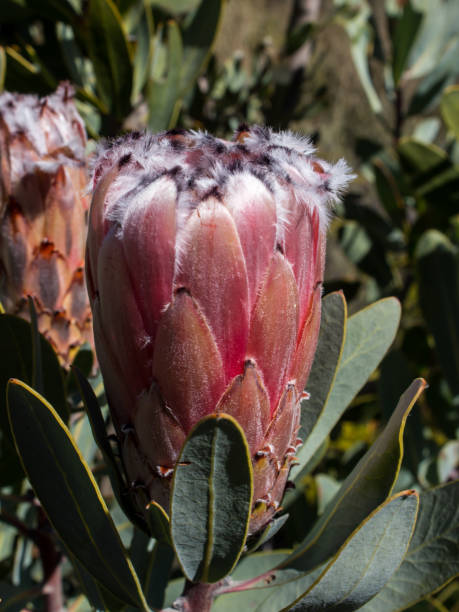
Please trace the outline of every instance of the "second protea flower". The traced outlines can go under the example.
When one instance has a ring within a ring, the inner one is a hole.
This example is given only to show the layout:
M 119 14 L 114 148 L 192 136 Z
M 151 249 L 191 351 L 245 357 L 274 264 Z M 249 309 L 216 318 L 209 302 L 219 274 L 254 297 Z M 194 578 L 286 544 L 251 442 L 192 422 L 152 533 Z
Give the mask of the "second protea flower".
M 277 511 L 298 443 L 300 404 L 314 355 L 318 336 L 328 207 L 349 179 L 344 161 L 333 166 L 315 158 L 309 141 L 261 128 L 241 130 L 231 143 L 207 135 L 174 131 L 154 136 L 132 135 L 101 150 L 95 168 L 86 265 L 97 352 L 115 425 L 120 439 L 125 467 L 130 480 L 167 508 L 171 474 L 188 432 L 202 417 L 214 413 L 228 413 L 238 420 L 245 433 L 253 460 L 255 491 L 250 533 L 259 530 Z
M 91 315 L 85 287 L 83 270 L 88 204 L 85 193 L 88 178 L 85 157 L 86 136 L 83 122 L 75 106 L 73 89 L 64 82 L 53 95 L 42 97 L 5 92 L 0 95 L 0 301 L 7 312 L 28 318 L 27 295 L 33 296 L 40 330 L 50 340 L 64 364 L 68 366 L 74 348 L 91 339 Z

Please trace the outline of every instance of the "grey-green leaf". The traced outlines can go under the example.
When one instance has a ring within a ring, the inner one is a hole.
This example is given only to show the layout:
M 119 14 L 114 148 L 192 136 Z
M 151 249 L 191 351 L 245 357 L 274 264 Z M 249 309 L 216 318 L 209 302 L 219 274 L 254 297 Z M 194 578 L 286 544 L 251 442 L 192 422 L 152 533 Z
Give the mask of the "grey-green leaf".
M 283 565 L 306 571 L 318 566 L 328 559 L 374 508 L 383 502 L 390 493 L 397 479 L 403 455 L 403 433 L 407 417 L 417 399 L 427 384 L 423 379 L 416 379 L 402 396 L 391 418 L 382 433 L 345 480 L 306 539 Z
M 185 95 L 195 82 L 209 57 L 214 44 L 221 20 L 225 0 L 202 0 L 189 25 L 184 31 L 183 35 L 184 53 L 181 74 L 181 95 Z
M 451 580 L 459 573 L 459 481 L 455 481 L 425 492 L 421 493 L 419 515 L 414 533 L 407 553 L 402 563 L 379 594 L 361 609 L 365 612 L 395 612 L 413 605 Z
M 310 395 L 310 399 L 302 403 L 300 438 L 307 439 L 315 425 L 326 403 L 328 395 L 332 387 L 338 369 L 338 365 L 344 345 L 346 330 L 347 310 L 346 301 L 342 292 L 334 292 L 324 297 L 322 301 L 322 308 L 320 332 L 317 348 L 307 385 L 307 390 Z
M 338 369 L 331 388 L 328 393 L 324 406 L 309 436 L 300 450 L 299 455 L 302 465 L 306 464 L 319 448 L 327 436 L 338 421 L 349 404 L 379 364 L 394 339 L 400 321 L 400 303 L 394 298 L 385 298 L 363 309 L 348 319 L 344 344 L 338 365 Z
M 443 118 L 447 126 L 452 132 L 457 140 L 459 140 L 459 85 L 454 85 L 449 87 L 444 91 L 441 102 L 441 110 Z
M 406 552 L 412 535 L 418 508 L 418 495 L 413 491 L 406 491 L 395 496 L 376 509 L 353 533 L 318 577 L 316 572 L 311 573 L 315 579 L 311 585 L 311 574 L 302 574 L 275 589 L 269 589 L 272 594 L 257 608 L 257 612 L 275 612 L 292 609 L 298 612 L 317 612 L 334 608 L 348 612 L 358 609 L 373 597 L 381 590 L 400 564 Z
M 137 606 L 144 611 L 147 607 L 137 577 L 127 556 L 90 469 L 81 456 L 67 428 L 51 405 L 27 385 L 17 380 L 10 380 L 8 387 L 8 414 L 15 443 L 26 473 L 52 524 L 67 547 L 96 579 L 117 597 L 123 601 Z
M 235 420 L 227 415 L 210 415 L 199 422 L 190 433 L 183 447 L 174 472 L 171 500 L 171 531 L 174 547 L 185 575 L 192 581 L 216 582 L 231 571 L 241 554 L 246 538 L 250 516 L 253 491 L 251 458 L 243 431 Z
M 123 478 L 120 468 L 116 460 L 107 435 L 105 424 L 97 398 L 90 384 L 77 367 L 72 367 L 83 401 L 94 439 L 103 455 L 114 493 L 119 504 L 127 516 L 144 531 L 148 531 L 147 525 L 135 510 L 130 496 L 126 495 L 126 483 Z
M 414 43 L 420 26 L 422 22 L 422 13 L 415 11 L 412 6 L 411 2 L 405 2 L 402 15 L 397 24 L 394 35 L 393 44 L 393 54 L 392 67 L 394 83 L 397 85 L 405 69 L 410 51 Z
M 119 12 L 112 0 L 89 0 L 88 23 L 88 32 L 89 50 L 96 76 L 98 90 L 103 103 L 120 119 L 124 117 L 129 110 L 133 76 L 132 63 L 127 38 Z
M 153 58 L 153 72 L 147 86 L 147 100 L 149 116 L 148 123 L 150 130 L 155 131 L 172 128 L 176 121 L 181 102 L 179 98 L 180 88 L 180 72 L 183 65 L 183 48 L 179 25 L 174 21 L 170 21 L 167 25 L 167 44 L 162 40 L 163 34 L 160 28 L 157 34 Z M 162 56 L 163 62 L 159 60 Z

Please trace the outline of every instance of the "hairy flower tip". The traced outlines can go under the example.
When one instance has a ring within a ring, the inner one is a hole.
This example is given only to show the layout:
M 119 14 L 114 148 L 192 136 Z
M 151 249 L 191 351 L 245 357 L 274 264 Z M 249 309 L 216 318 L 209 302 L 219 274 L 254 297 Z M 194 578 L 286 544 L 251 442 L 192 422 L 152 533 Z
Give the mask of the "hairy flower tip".
M 32 296 L 37 310 L 39 328 L 54 346 L 63 364 L 67 366 L 75 348 L 91 339 L 91 313 L 87 297 L 83 268 L 88 200 L 83 194 L 88 178 L 85 157 L 86 136 L 83 122 L 75 106 L 73 88 L 64 82 L 52 95 L 43 98 L 7 92 L 0 95 L 0 300 L 7 312 L 28 318 L 27 295 Z
M 113 416 L 121 442 L 129 481 L 142 482 L 152 498 L 167 505 L 170 477 L 186 436 L 198 420 L 211 413 L 230 413 L 244 429 L 253 459 L 256 500 L 270 499 L 270 503 L 255 503 L 250 529 L 252 533 L 265 526 L 279 507 L 296 446 L 300 417 L 300 403 L 314 355 L 320 324 L 321 289 L 325 254 L 325 235 L 330 209 L 352 177 L 343 160 L 334 165 L 317 159 L 310 141 L 287 132 L 278 134 L 266 127 L 241 128 L 230 143 L 205 133 L 175 130 L 154 135 L 137 133 L 101 146 L 92 170 L 93 195 L 90 214 L 86 267 L 90 299 L 93 311 L 96 347 Z

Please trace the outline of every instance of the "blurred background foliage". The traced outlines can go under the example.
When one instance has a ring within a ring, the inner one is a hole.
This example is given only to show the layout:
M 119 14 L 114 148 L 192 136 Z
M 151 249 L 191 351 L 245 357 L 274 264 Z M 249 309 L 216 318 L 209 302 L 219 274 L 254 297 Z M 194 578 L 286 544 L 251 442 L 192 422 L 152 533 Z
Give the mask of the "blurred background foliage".
M 249 2 L 209 0 L 2 0 L 0 7 L 0 87 L 5 90 L 44 94 L 53 91 L 61 80 L 69 80 L 76 87 L 78 107 L 93 141 L 132 129 L 162 130 L 177 126 L 204 129 L 227 138 L 240 123 L 263 123 L 312 135 L 321 156 L 333 160 L 345 156 L 358 175 L 330 227 L 325 290 L 343 289 L 352 313 L 379 298 L 394 295 L 402 301 L 402 321 L 396 341 L 377 372 L 364 387 L 332 433 L 329 445 L 289 511 L 293 517 L 275 543 L 286 547 L 301 539 L 309 526 L 294 520 L 306 511 L 312 523 L 344 477 L 372 443 L 414 375 L 425 377 L 430 386 L 409 419 L 405 439 L 406 451 L 398 488 L 425 488 L 459 477 L 459 61 L 459 3 L 455 0 L 326 0 L 253 0 Z M 36 585 L 40 573 L 30 540 L 18 537 L 13 523 L 0 534 L 0 580 L 8 576 L 14 584 Z M 16 488 L 22 468 L 3 470 L 2 516 L 21 514 L 27 525 L 27 493 Z M 85 417 L 78 416 L 72 426 L 99 478 L 105 473 Z M 415 606 L 415 610 L 459 610 L 458 584 L 452 582 L 446 589 Z M 71 410 L 77 410 L 80 400 L 74 381 L 65 372 L 64 389 L 49 391 L 55 394 L 66 393 Z M 77 595 L 77 586 L 69 565 L 64 567 L 68 595 Z M 90 356 L 82 350 L 77 358 L 84 372 L 90 373 Z

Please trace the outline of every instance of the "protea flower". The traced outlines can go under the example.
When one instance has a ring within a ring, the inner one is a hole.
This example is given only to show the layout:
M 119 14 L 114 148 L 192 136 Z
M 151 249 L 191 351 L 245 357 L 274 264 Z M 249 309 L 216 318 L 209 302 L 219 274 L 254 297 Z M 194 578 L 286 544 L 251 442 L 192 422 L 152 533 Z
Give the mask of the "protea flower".
M 84 194 L 87 183 L 85 156 L 86 137 L 83 122 L 76 109 L 73 99 L 73 91 L 68 84 L 62 84 L 54 94 L 40 99 L 33 95 L 20 95 L 7 92 L 0 95 L 0 298 L 5 311 L 28 317 L 27 294 L 34 298 L 40 331 L 48 337 L 64 363 L 68 363 L 69 353 L 73 347 L 89 339 L 91 315 L 84 282 L 84 248 L 86 233 L 88 201 Z
M 234 416 L 245 431 L 254 466 L 254 506 L 250 529 L 252 533 L 266 524 L 278 508 L 297 447 L 301 401 L 313 359 L 319 331 L 328 210 L 349 178 L 344 161 L 334 165 L 315 159 L 310 142 L 287 133 L 276 134 L 262 127 L 240 130 L 232 143 L 203 134 L 172 131 L 154 136 L 131 135 L 101 150 L 95 165 L 86 262 L 87 282 L 93 314 L 96 348 L 129 480 L 167 508 L 171 475 L 187 433 L 204 415 L 221 412 Z

